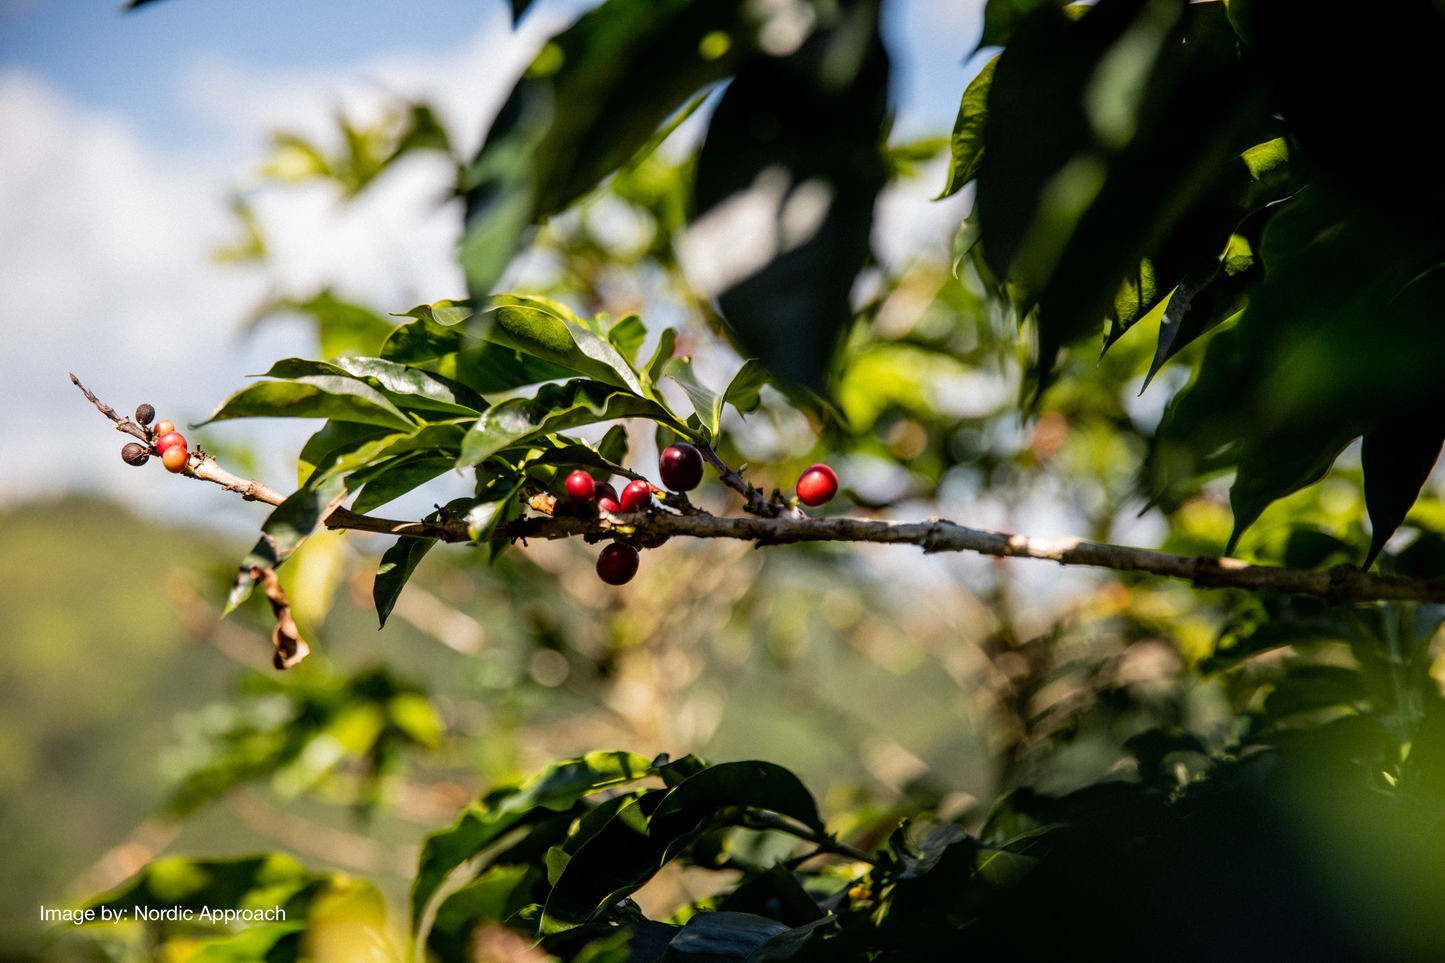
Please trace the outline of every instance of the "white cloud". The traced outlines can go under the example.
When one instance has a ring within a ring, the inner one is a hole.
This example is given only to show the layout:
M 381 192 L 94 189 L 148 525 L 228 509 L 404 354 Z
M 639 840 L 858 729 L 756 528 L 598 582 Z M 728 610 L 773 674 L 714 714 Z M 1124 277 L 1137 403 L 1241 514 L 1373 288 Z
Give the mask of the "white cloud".
M 130 469 L 117 457 L 123 441 L 68 383 L 69 370 L 120 411 L 146 400 L 177 424 L 198 419 L 277 357 L 314 354 L 312 340 L 294 325 L 268 325 L 243 340 L 239 323 L 269 290 L 305 295 L 328 283 L 346 295 L 392 311 L 463 292 L 452 252 L 461 226 L 457 202 L 446 200 L 453 172 L 440 155 L 419 155 L 398 164 L 351 205 L 341 205 L 325 184 L 263 191 L 256 202 L 274 252 L 275 273 L 215 264 L 209 252 L 238 230 L 225 203 L 230 190 L 244 185 L 272 130 L 287 128 L 317 137 L 333 135 L 336 109 L 373 116 L 398 97 L 430 100 L 467 153 L 474 149 L 514 78 L 565 14 L 530 17 L 515 35 L 501 15 L 471 42 L 450 51 L 380 57 L 344 70 L 275 72 L 217 60 L 196 61 L 180 76 L 180 91 L 213 136 L 206 150 L 170 151 L 146 142 L 123 116 L 79 105 L 41 77 L 13 68 L 0 77 L 0 297 L 0 504 L 73 489 L 103 492 L 145 511 L 254 526 L 264 509 L 220 497 L 214 488 L 164 479 L 156 465 Z M 315 422 L 266 421 L 216 426 L 216 434 L 267 454 L 259 474 L 278 488 L 290 486 L 296 452 Z M 36 457 L 36 426 L 62 450 Z

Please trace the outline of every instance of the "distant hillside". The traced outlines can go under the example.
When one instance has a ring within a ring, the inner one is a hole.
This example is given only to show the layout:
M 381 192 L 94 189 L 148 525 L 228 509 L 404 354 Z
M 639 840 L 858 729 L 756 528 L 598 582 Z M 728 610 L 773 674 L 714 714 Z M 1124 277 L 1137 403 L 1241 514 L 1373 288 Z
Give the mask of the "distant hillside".
M 58 501 L 0 509 L 0 854 L 0 931 L 35 927 L 40 903 L 56 901 L 65 887 L 109 848 L 123 842 L 159 801 L 165 789 L 155 770 L 158 751 L 171 741 L 172 716 L 228 693 L 237 665 L 203 641 L 214 616 L 199 619 L 198 599 L 216 594 L 206 572 L 223 573 L 245 549 L 201 531 L 164 528 L 139 520 L 116 504 L 74 497 Z

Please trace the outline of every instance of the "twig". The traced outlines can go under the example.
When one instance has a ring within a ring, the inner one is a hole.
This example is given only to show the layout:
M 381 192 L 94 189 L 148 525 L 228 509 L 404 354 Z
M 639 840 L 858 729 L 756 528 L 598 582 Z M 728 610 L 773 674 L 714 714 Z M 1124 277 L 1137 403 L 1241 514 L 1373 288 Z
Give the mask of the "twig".
M 83 393 L 88 400 L 93 403 L 100 412 L 116 424 L 117 430 L 130 434 L 148 445 L 151 440 L 149 431 L 145 427 L 138 425 L 128 417 L 118 416 L 112 408 L 102 402 L 90 391 L 83 386 L 72 372 L 69 378 Z
M 1183 556 L 1150 550 L 1095 543 L 1076 538 L 1040 538 L 968 528 L 940 518 L 911 524 L 840 517 L 764 518 L 642 512 L 604 517 L 528 517 L 497 527 L 494 538 L 552 540 L 577 536 L 614 537 L 621 535 L 645 545 L 657 545 L 673 537 L 728 538 L 776 544 L 822 541 L 920 545 L 926 553 L 969 551 L 997 557 L 1029 558 L 1124 571 L 1136 571 L 1186 580 L 1201 588 L 1239 588 L 1311 595 L 1342 603 L 1384 600 L 1445 602 L 1445 579 L 1426 579 L 1368 573 L 1343 564 L 1327 571 L 1291 569 L 1211 556 Z M 466 521 L 422 522 L 383 519 L 338 509 L 325 521 L 326 527 L 392 535 L 434 538 L 446 542 L 470 541 Z M 208 457 L 193 474 L 237 491 L 254 492 L 255 499 L 279 505 L 283 497 L 258 483 L 243 481 L 223 470 Z
M 755 515 L 768 518 L 775 517 L 780 514 L 778 507 L 769 502 L 762 493 L 746 481 L 740 474 L 723 463 L 709 445 L 701 444 L 697 446 L 704 458 L 714 467 L 723 483 L 743 495 L 746 500 L 745 510 Z
M 1208 556 L 1182 556 L 1157 551 L 1094 543 L 1075 538 L 1040 538 L 968 528 L 943 519 L 909 523 L 844 518 L 776 517 L 787 505 L 773 505 L 719 460 L 707 446 L 699 446 L 705 458 L 717 468 L 724 482 L 747 497 L 750 516 L 720 517 L 709 514 L 637 513 L 622 515 L 529 517 L 498 526 L 494 539 L 614 538 L 620 536 L 648 548 L 674 537 L 729 538 L 772 544 L 824 541 L 919 545 L 927 553 L 970 551 L 997 557 L 1030 558 L 1123 571 L 1138 571 L 1187 581 L 1201 588 L 1236 588 L 1318 596 L 1333 602 L 1408 601 L 1445 602 L 1445 579 L 1427 579 L 1369 573 L 1344 564 L 1323 572 L 1251 564 L 1237 559 Z M 451 543 L 471 541 L 465 518 L 433 522 L 384 519 L 336 508 L 324 521 L 326 528 L 435 539 Z M 279 506 L 286 497 L 258 482 L 243 479 L 222 468 L 207 454 L 187 475 L 220 485 L 249 499 Z M 85 395 L 123 431 L 127 423 L 87 391 Z

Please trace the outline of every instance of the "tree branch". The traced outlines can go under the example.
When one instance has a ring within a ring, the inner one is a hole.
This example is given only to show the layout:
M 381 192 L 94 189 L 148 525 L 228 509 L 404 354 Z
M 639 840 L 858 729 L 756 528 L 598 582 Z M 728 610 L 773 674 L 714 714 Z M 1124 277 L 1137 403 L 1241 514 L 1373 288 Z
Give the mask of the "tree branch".
M 1201 588 L 1238 588 L 1318 596 L 1338 603 L 1384 600 L 1445 602 L 1445 580 L 1373 574 L 1343 564 L 1327 571 L 1290 569 L 1210 556 L 1182 556 L 1157 551 L 1095 543 L 1076 538 L 1039 538 L 969 528 L 941 519 L 910 523 L 835 517 L 721 517 L 708 514 L 683 515 L 657 511 L 599 517 L 532 516 L 498 527 L 495 538 L 551 540 L 579 536 L 626 539 L 654 547 L 672 537 L 725 538 L 755 541 L 759 546 L 818 541 L 919 545 L 927 553 L 970 551 L 990 556 L 1037 559 L 1123 571 L 1136 571 L 1185 580 Z M 452 543 L 471 540 L 465 520 L 422 522 L 385 519 L 338 509 L 325 520 L 326 527 L 392 535 L 433 538 Z M 207 456 L 192 474 L 257 500 L 279 505 L 285 498 L 262 484 L 239 479 Z
M 1237 559 L 1208 556 L 1182 556 L 1157 551 L 1095 543 L 1075 538 L 1038 538 L 969 528 L 941 519 L 910 523 L 836 517 L 776 516 L 784 510 L 727 468 L 707 446 L 701 446 L 702 455 L 719 470 L 725 484 L 745 495 L 753 515 L 734 517 L 652 511 L 623 515 L 601 512 L 593 517 L 567 515 L 526 517 L 497 527 L 495 539 L 619 538 L 652 548 L 675 536 L 751 540 L 759 546 L 815 541 L 858 542 L 919 545 L 927 553 L 970 551 L 997 557 L 1029 558 L 1124 571 L 1138 571 L 1187 581 L 1200 588 L 1236 588 L 1318 596 L 1333 602 L 1399 601 L 1445 602 L 1445 579 L 1426 579 L 1368 573 L 1344 564 L 1323 572 L 1251 564 Z M 327 528 L 463 542 L 471 540 L 465 518 L 434 522 L 384 519 L 337 508 L 323 522 Z M 214 483 L 249 499 L 279 506 L 286 497 L 259 482 L 243 479 L 222 468 L 210 455 L 197 451 L 198 462 L 185 475 Z M 144 431 L 100 402 L 72 377 L 88 398 L 122 430 L 142 438 Z

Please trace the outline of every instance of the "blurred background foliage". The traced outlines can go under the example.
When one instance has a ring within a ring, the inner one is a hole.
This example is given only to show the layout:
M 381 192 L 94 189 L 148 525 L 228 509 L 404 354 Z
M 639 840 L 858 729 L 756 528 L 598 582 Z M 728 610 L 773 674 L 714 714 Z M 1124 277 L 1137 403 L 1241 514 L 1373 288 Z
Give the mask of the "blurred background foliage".
M 1438 606 L 1336 607 L 1009 560 L 931 556 L 901 548 L 671 542 L 646 554 L 636 581 L 612 590 L 594 577 L 595 549 L 573 541 L 429 553 L 379 633 L 371 590 L 382 541 L 318 532 L 280 570 L 313 657 L 286 675 L 268 669 L 269 614 L 257 599 L 218 622 L 240 546 L 207 532 L 158 529 L 109 504 L 70 499 L 9 507 L 0 517 L 4 647 L 0 647 L 0 833 L 6 854 L 0 916 L 15 953 L 197 960 L 211 929 L 123 927 L 95 942 L 61 931 L 38 950 L 34 905 L 75 902 L 120 884 L 160 854 L 287 852 L 268 861 L 204 864 L 201 873 L 230 902 L 282 900 L 308 916 L 314 956 L 332 919 L 340 958 L 359 956 L 351 939 L 401 946 L 422 842 L 480 796 L 563 759 L 602 749 L 725 760 L 767 759 L 799 774 L 843 844 L 918 860 L 897 825 L 961 825 L 992 846 L 1065 823 L 1092 827 L 1053 845 L 1081 861 L 1033 878 L 1027 900 L 1056 900 L 1073 926 L 1098 907 L 1070 868 L 1098 856 L 1105 881 L 1128 872 L 1108 860 L 1154 792 L 1172 800 L 1216 770 L 1221 794 L 1255 779 L 1246 747 L 1270 746 L 1334 761 L 1288 772 L 1279 798 L 1302 805 L 1261 810 L 1292 844 L 1257 845 L 1286 862 L 1324 840 L 1321 905 L 1370 905 L 1337 929 L 1410 952 L 1425 920 L 1434 862 L 1411 851 L 1416 825 L 1438 825 Z M 806 465 L 825 457 L 840 471 L 845 495 L 827 511 L 882 518 L 948 517 L 965 525 L 1147 545 L 1182 554 L 1218 553 L 1235 537 L 1238 557 L 1310 569 L 1360 561 L 1372 545 L 1365 460 L 1359 441 L 1332 450 L 1322 484 L 1275 484 L 1255 525 L 1236 530 L 1225 464 L 1194 472 L 1160 500 L 1157 432 L 1187 408 L 1165 409 L 1218 341 L 1159 348 L 1173 283 L 1132 271 L 1132 301 L 1109 284 L 1091 314 L 1055 274 L 998 283 L 1016 265 L 966 223 L 958 250 L 929 250 L 898 265 L 864 257 L 822 398 L 766 387 L 754 414 L 726 413 L 717 452 L 761 488 L 788 487 Z M 641 313 L 650 330 L 644 358 L 668 325 L 706 383 L 720 386 L 741 363 L 715 301 L 697 294 L 685 260 L 701 146 L 683 99 L 645 122 L 616 174 L 536 204 L 543 222 L 525 232 L 517 258 L 469 269 L 505 289 L 554 297 L 583 315 Z M 216 256 L 267 265 L 269 246 L 250 210 L 255 197 L 321 180 L 349 203 L 410 150 L 442 151 L 467 170 L 427 105 L 402 103 L 375 128 L 340 118 L 330 144 L 279 133 L 253 184 L 235 197 L 239 236 Z M 308 325 L 320 357 L 375 356 L 404 306 L 349 303 L 332 290 L 274 290 L 248 323 Z M 682 924 L 712 896 L 800 851 L 766 834 L 735 830 L 725 885 L 696 852 L 633 895 L 643 915 Z M 1437 576 L 1445 563 L 1442 481 L 1432 475 L 1380 558 L 1385 570 Z M 955 138 L 887 144 L 884 178 L 956 189 L 995 162 L 961 153 Z M 1024 14 L 1040 4 L 989 2 L 984 43 L 1007 44 L 1015 28 L 1044 49 L 1077 15 Z M 1344 769 L 1376 796 L 1416 807 L 1401 821 L 1319 802 L 1338 789 Z M 166 905 L 165 882 L 201 865 L 159 861 L 125 891 Z M 1105 107 L 1085 131 L 1109 162 L 1133 132 Z M 627 467 L 649 473 L 666 438 L 631 422 Z M 1200 822 L 1233 833 L 1244 809 L 1215 808 L 1196 795 Z M 734 494 L 709 479 L 694 499 L 713 512 L 737 511 Z M 1096 358 L 1095 314 L 1134 331 Z M 836 895 L 848 873 L 838 864 L 807 881 L 818 899 Z M 1007 910 L 980 932 L 981 947 L 1027 926 Z M 232 468 L 247 464 L 219 428 L 204 436 Z M 1115 25 L 1146 40 L 1176 27 L 1140 18 Z M 488 929 L 496 960 L 533 959 Z M 295 927 L 269 932 L 255 959 L 298 937 Z M 435 953 L 457 953 L 439 916 Z M 634 154 L 672 110 L 678 124 Z M 545 49 L 526 86 L 548 78 Z M 1243 330 L 1234 299 L 1221 311 Z M 1041 305 L 1020 338 L 1018 317 Z M 1118 820 L 1088 823 L 1113 804 Z

